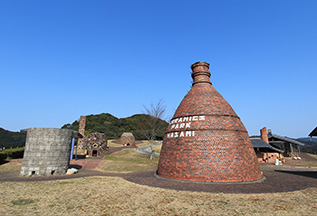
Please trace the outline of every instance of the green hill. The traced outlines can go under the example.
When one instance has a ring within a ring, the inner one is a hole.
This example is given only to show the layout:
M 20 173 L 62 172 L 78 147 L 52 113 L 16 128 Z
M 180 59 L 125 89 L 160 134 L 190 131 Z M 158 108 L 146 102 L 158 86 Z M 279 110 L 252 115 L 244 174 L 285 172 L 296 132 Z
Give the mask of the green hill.
M 0 145 L 1 149 L 3 147 L 9 148 L 10 147 L 24 146 L 25 138 L 26 140 L 26 135 L 18 132 L 13 132 L 6 130 L 2 128 L 0 128 Z
M 304 143 L 305 145 L 306 146 L 302 147 L 302 151 L 305 152 L 315 154 L 317 154 L 317 138 L 313 138 L 307 137 L 306 138 L 302 138 L 296 139 L 300 142 Z
M 151 121 L 151 117 L 149 115 L 141 114 L 137 114 L 130 117 L 124 118 L 118 118 L 108 113 L 104 113 L 96 115 L 90 115 L 86 116 L 86 133 L 97 132 L 106 133 L 107 137 L 114 138 L 119 138 L 123 132 L 132 132 L 137 140 L 142 140 L 146 139 L 145 133 L 151 129 L 148 123 Z M 157 129 L 157 139 L 163 139 L 165 131 L 168 125 L 166 121 L 159 119 Z M 79 125 L 79 121 L 75 120 L 72 124 L 65 124 L 62 128 L 72 129 L 78 131 Z

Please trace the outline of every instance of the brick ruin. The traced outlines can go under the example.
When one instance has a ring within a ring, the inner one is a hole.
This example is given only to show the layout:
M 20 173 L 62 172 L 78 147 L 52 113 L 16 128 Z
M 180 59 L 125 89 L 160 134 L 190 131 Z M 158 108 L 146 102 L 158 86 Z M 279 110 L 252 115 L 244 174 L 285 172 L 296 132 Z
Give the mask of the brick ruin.
M 161 177 L 178 180 L 205 182 L 244 182 L 260 180 L 262 177 L 258 161 L 254 151 L 246 129 L 237 115 L 229 104 L 218 92 L 212 85 L 210 79 L 209 64 L 205 62 L 198 62 L 191 65 L 193 82 L 191 89 L 184 98 L 177 109 L 168 127 L 164 138 L 158 166 L 157 174 Z
M 79 124 L 79 128 L 78 132 L 83 136 L 82 138 L 78 138 L 78 149 L 82 149 L 85 150 L 87 156 L 94 157 L 101 156 L 107 149 L 107 136 L 103 133 L 99 133 L 97 132 L 85 134 L 86 118 L 86 116 L 80 116 Z
M 105 134 L 103 133 L 93 132 L 95 133 L 92 133 L 86 134 L 83 140 L 83 144 L 82 149 L 86 150 L 87 151 L 86 154 L 87 155 L 91 157 L 95 157 L 102 156 L 103 154 L 107 149 L 107 138 Z

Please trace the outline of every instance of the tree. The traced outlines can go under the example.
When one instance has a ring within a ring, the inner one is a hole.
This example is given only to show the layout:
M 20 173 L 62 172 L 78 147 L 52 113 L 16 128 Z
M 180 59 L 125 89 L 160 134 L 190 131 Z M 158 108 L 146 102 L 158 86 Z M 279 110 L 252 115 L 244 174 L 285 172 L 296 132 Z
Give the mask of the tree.
M 157 137 L 157 136 L 162 129 L 162 124 L 160 124 L 161 119 L 164 118 L 165 110 L 166 112 L 166 107 L 164 104 L 164 100 L 160 99 L 156 104 L 151 103 L 150 107 L 147 107 L 143 105 L 144 109 L 144 114 L 148 115 L 150 117 L 145 121 L 143 123 L 143 128 L 142 132 L 149 142 L 151 153 L 148 159 L 152 159 L 154 153 L 153 146 Z

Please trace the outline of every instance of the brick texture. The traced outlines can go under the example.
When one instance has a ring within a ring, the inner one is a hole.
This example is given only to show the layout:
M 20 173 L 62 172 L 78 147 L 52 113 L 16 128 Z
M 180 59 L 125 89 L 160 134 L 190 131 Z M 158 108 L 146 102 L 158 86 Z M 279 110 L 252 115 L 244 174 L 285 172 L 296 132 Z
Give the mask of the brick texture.
M 86 116 L 80 116 L 79 127 L 79 131 L 78 129 L 79 134 L 80 134 L 84 137 L 82 138 L 78 138 L 78 149 L 83 149 L 84 145 L 85 130 L 86 122 Z
M 158 175 L 162 177 L 180 180 L 203 182 L 242 182 L 258 180 L 262 178 L 260 168 L 257 159 L 247 132 L 243 124 L 240 119 L 226 100 L 215 90 L 210 81 L 209 63 L 204 62 L 198 62 L 192 65 L 192 72 L 193 84 L 192 88 L 184 98 L 176 111 L 166 132 L 163 142 L 158 168 Z
M 266 127 L 262 128 L 260 131 L 262 141 L 263 140 L 268 143 L 269 143 L 269 141 Z

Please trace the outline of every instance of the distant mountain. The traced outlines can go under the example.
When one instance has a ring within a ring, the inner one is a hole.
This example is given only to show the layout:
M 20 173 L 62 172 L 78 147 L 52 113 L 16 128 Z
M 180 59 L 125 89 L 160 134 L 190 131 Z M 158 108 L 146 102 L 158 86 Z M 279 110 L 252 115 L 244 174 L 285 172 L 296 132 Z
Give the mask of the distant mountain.
M 317 138 L 315 137 L 304 137 L 300 138 L 297 138 L 297 140 L 302 141 L 308 141 L 317 142 Z
M 302 149 L 303 152 L 314 153 L 312 154 L 317 154 L 317 138 L 304 137 L 302 138 L 295 139 L 297 140 L 305 144 L 305 145 Z
M 6 130 L 2 128 L 0 128 L 0 147 L 4 146 L 5 147 L 11 147 L 24 146 L 25 138 L 26 140 L 26 135 L 18 132 L 13 132 Z
M 150 121 L 151 117 L 147 115 L 143 114 L 137 114 L 130 117 L 124 118 L 118 118 L 108 113 L 103 113 L 96 115 L 90 115 L 86 116 L 86 124 L 85 133 L 99 132 L 104 133 L 110 138 L 118 138 L 125 132 L 132 132 L 137 140 L 142 140 L 146 139 L 143 131 L 150 130 L 147 123 Z M 158 124 L 158 132 L 157 139 L 163 139 L 165 131 L 168 125 L 166 121 L 159 119 Z M 62 128 L 72 129 L 73 130 L 78 131 L 79 125 L 79 121 L 77 120 L 71 124 L 69 123 L 62 126 Z

